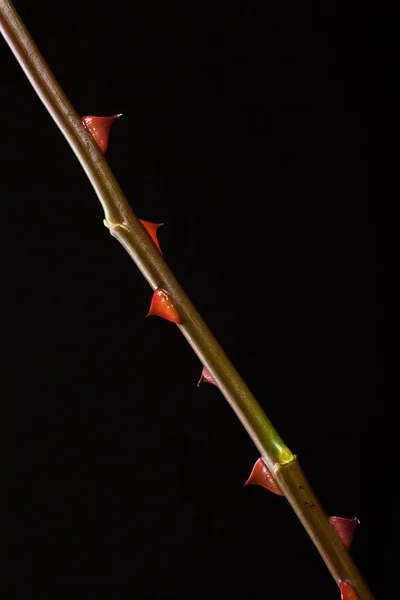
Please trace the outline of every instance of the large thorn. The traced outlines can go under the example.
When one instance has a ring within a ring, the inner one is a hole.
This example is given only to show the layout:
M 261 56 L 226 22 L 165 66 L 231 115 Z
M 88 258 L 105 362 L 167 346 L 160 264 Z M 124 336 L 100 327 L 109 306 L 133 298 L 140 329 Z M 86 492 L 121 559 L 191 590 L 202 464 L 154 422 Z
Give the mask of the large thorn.
M 83 116 L 81 119 L 83 123 L 89 131 L 102 152 L 105 153 L 107 149 L 108 145 L 108 141 L 110 129 L 113 122 L 123 114 L 121 113 L 116 115 L 108 117 L 89 116 L 87 115 Z
M 259 485 L 278 495 L 283 496 L 283 494 L 280 489 L 275 479 L 270 471 L 267 467 L 261 457 L 256 462 L 250 475 L 250 476 L 244 485 Z
M 179 324 L 183 323 L 182 322 L 178 312 L 169 296 L 165 291 L 158 287 L 153 294 L 151 303 L 149 311 L 147 316 L 156 316 L 161 317 L 169 321 Z

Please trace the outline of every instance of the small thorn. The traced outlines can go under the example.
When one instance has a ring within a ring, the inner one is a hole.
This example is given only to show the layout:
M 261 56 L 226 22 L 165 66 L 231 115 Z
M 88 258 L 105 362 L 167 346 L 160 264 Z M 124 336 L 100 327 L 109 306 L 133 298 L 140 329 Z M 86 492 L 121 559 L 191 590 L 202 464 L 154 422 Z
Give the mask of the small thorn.
M 197 384 L 197 388 L 198 387 L 203 383 L 208 383 L 212 384 L 216 386 L 217 385 L 212 377 L 209 373 L 207 369 L 203 366 L 203 370 L 202 371 L 201 376 Z
M 150 308 L 147 316 L 158 316 L 175 323 L 180 324 L 182 323 L 181 319 L 178 312 L 169 296 L 165 291 L 158 287 L 154 292 L 152 298 Z
M 278 495 L 283 496 L 283 494 L 280 489 L 275 479 L 263 460 L 260 457 L 256 462 L 250 475 L 250 476 L 243 486 L 252 485 L 259 485 Z
M 140 222 L 143 226 L 161 254 L 162 254 L 161 248 L 158 241 L 157 236 L 157 232 L 158 228 L 162 226 L 163 224 L 164 223 L 156 224 L 146 221 L 139 219 Z
M 351 519 L 334 516 L 330 516 L 329 520 L 335 531 L 338 536 L 347 550 L 350 547 L 356 527 L 361 523 L 358 518 Z
M 108 145 L 108 141 L 110 129 L 113 122 L 123 114 L 121 113 L 116 115 L 108 117 L 90 116 L 86 115 L 81 118 L 82 121 L 91 134 L 95 142 L 96 142 L 103 154 L 106 152 Z
M 349 582 L 345 581 L 341 581 L 339 585 L 341 593 L 341 600 L 360 600 L 358 595 L 351 584 Z

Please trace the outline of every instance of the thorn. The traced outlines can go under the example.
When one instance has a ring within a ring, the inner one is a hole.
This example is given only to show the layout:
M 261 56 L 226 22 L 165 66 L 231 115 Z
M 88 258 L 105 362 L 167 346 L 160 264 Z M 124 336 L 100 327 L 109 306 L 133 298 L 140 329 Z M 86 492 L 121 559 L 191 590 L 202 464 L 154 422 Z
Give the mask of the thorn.
M 123 114 L 121 113 L 116 115 L 108 117 L 90 116 L 86 115 L 81 118 L 82 121 L 91 134 L 95 142 L 96 142 L 103 154 L 107 151 L 108 144 L 109 133 L 112 123 Z
M 156 233 L 159 227 L 163 225 L 163 223 L 158 224 L 154 224 L 150 222 L 139 219 L 140 222 L 143 226 L 161 254 L 162 254 L 161 248 L 158 241 Z
M 339 585 L 341 593 L 341 600 L 360 600 L 358 595 L 355 591 L 353 587 L 349 582 L 345 581 L 341 581 Z
M 251 473 L 249 478 L 244 484 L 244 486 L 251 485 L 259 485 L 278 495 L 283 496 L 283 494 L 280 489 L 275 479 L 263 460 L 260 457 L 256 462 Z
M 329 520 L 335 531 L 338 536 L 347 550 L 350 547 L 353 537 L 354 532 L 356 528 L 360 523 L 359 519 L 356 518 L 352 519 L 344 518 L 335 516 L 330 516 Z
M 202 371 L 201 376 L 197 384 L 197 388 L 198 387 L 203 383 L 208 383 L 212 384 L 216 386 L 217 385 L 212 377 L 209 373 L 207 369 L 203 366 L 203 370 Z
M 178 312 L 169 296 L 165 291 L 158 287 L 154 292 L 152 298 L 150 308 L 147 316 L 158 316 L 175 323 L 180 324 L 182 323 L 181 319 Z

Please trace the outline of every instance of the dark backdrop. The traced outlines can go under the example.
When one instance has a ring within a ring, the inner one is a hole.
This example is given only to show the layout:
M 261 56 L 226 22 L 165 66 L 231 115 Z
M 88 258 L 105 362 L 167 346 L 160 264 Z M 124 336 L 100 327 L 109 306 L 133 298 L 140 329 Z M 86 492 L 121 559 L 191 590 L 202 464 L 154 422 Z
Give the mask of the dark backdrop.
M 351 553 L 374 593 L 381 598 L 386 542 L 382 521 L 390 492 L 375 473 L 382 468 L 381 446 L 375 441 L 384 424 L 381 330 L 383 307 L 378 285 L 381 268 L 376 239 L 376 205 L 369 188 L 370 113 L 368 107 L 370 40 L 367 23 L 372 11 L 341 7 L 338 3 L 252 3 L 204 2 L 151 4 L 114 2 L 103 9 L 97 2 L 72 0 L 67 3 L 15 1 L 15 5 L 78 114 L 123 115 L 113 126 L 107 158 L 138 218 L 165 224 L 158 232 L 165 259 L 301 464 L 328 514 L 360 518 Z M 133 262 L 102 225 L 103 211 L 75 156 L 39 100 L 5 42 L 0 39 L 1 89 L 1 201 L 2 205 L 4 405 L 11 411 L 4 438 L 16 452 L 7 454 L 13 502 L 6 522 L 10 541 L 6 575 L 11 590 L 16 576 L 18 598 L 162 599 L 271 598 L 339 599 L 339 592 L 321 558 L 285 500 L 257 487 L 242 488 L 259 453 L 214 385 L 197 386 L 201 365 L 175 326 L 158 318 L 146 319 L 152 292 Z

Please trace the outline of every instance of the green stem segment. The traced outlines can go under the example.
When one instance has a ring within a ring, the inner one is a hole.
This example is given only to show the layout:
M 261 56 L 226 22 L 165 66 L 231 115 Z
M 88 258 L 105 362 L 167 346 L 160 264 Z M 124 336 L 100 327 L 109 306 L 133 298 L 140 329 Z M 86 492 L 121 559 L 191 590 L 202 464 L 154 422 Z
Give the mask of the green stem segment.
M 130 255 L 153 290 L 159 287 L 165 290 L 174 302 L 182 320 L 182 325 L 177 325 L 202 363 L 207 369 L 258 449 L 262 458 L 276 478 L 281 489 L 306 529 L 338 585 L 341 580 L 348 580 L 353 586 L 361 600 L 374 600 L 351 558 L 338 539 L 318 501 L 301 471 L 297 459 L 283 441 L 180 285 L 164 259 L 160 254 L 134 213 L 100 150 L 60 87 L 11 2 L 7 0 L 0 0 L 0 30 L 33 87 L 73 150 L 89 179 L 103 207 L 105 215 L 105 224 Z
M 104 209 L 106 225 L 114 237 L 122 244 L 139 268 L 153 290 L 159 287 L 165 290 L 173 300 L 184 325 L 178 326 L 233 408 L 256 445 L 269 464 L 291 460 L 293 456 L 272 425 L 183 290 L 134 213 L 100 150 L 60 87 L 24 25 L 10 2 L 1 0 L 0 24 L 3 35 L 38 95 L 70 145 L 90 180 Z

